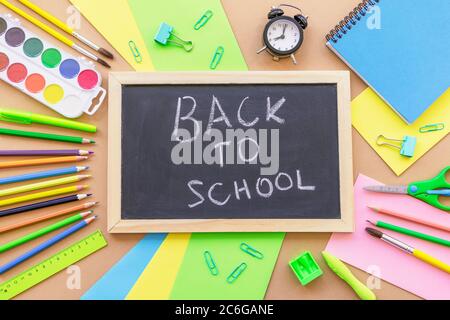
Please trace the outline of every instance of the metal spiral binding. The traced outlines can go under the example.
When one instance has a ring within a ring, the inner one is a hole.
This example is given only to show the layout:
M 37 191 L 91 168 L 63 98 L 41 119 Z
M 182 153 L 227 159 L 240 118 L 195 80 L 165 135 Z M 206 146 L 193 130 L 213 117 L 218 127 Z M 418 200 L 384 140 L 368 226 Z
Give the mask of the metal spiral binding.
M 359 4 L 342 20 L 326 35 L 326 40 L 331 41 L 335 43 L 351 30 L 354 25 L 365 16 L 370 7 L 375 6 L 381 0 L 364 0 Z

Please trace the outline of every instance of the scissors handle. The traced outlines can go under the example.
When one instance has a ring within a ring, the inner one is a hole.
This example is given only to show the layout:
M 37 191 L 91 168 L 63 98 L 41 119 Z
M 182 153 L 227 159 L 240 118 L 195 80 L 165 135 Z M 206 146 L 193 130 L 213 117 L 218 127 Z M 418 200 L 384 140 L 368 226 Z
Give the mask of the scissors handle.
M 450 189 L 450 183 L 448 183 L 446 179 L 446 175 L 450 170 L 450 166 L 445 167 L 436 177 L 429 180 L 422 181 L 411 183 L 408 187 L 408 194 L 429 204 L 441 210 L 450 211 L 450 206 L 446 206 L 442 204 L 439 200 L 439 196 L 446 196 L 440 192 L 428 192 L 431 191 L 443 189 Z

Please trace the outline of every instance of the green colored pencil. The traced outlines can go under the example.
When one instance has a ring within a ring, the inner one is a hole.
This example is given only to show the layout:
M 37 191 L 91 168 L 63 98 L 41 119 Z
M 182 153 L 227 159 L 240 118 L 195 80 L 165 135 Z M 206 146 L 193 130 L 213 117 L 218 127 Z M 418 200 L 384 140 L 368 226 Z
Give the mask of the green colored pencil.
M 14 248 L 25 243 L 47 234 L 51 232 L 64 227 L 77 221 L 82 220 L 94 211 L 87 211 L 72 216 L 48 226 L 31 233 L 27 235 L 17 239 L 9 242 L 0 246 L 0 254 L 6 251 Z
M 50 140 L 65 142 L 75 143 L 82 144 L 91 144 L 96 142 L 92 140 L 80 137 L 68 136 L 52 134 L 36 132 L 17 130 L 8 129 L 4 128 L 0 128 L 0 134 L 32 138 Z
M 450 241 L 448 240 L 436 237 L 419 232 L 394 225 L 385 222 L 379 221 L 375 223 L 372 222 L 368 220 L 366 221 L 373 225 L 382 228 L 387 229 L 403 234 L 431 242 L 450 247 Z

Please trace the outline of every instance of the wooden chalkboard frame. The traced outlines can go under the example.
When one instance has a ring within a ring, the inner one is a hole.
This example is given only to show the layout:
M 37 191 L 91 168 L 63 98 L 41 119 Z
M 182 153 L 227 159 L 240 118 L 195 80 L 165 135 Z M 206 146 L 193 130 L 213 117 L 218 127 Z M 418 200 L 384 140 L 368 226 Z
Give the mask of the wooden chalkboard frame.
M 350 76 L 348 71 L 311 71 L 263 72 L 183 72 L 161 73 L 114 72 L 109 74 L 109 92 L 108 171 L 108 229 L 111 233 L 194 232 L 354 232 L 353 191 L 352 142 L 350 104 Z M 121 148 L 122 86 L 127 85 L 166 85 L 169 84 L 336 84 L 337 90 L 339 145 L 340 191 L 341 219 L 187 219 L 123 220 L 121 213 Z

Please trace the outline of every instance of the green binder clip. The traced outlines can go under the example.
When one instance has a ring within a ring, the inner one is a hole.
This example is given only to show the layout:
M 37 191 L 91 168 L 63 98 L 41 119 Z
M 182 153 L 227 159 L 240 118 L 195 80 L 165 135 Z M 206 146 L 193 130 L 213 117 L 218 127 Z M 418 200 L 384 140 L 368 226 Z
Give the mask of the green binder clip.
M 165 46 L 169 44 L 173 44 L 174 45 L 183 48 L 185 51 L 189 52 L 193 49 L 193 45 L 192 41 L 188 41 L 184 40 L 177 36 L 174 32 L 174 28 L 166 23 L 165 22 L 161 23 L 157 33 L 156 34 L 153 40 L 160 44 Z
M 410 136 L 406 136 L 402 139 L 395 139 L 387 138 L 383 135 L 379 135 L 377 138 L 376 142 L 378 146 L 389 146 L 400 150 L 400 155 L 407 157 L 412 157 L 414 156 L 415 148 L 417 141 L 416 137 Z M 400 145 L 396 145 L 391 143 L 385 142 L 386 141 L 391 141 L 395 142 L 400 143 Z M 385 141 L 383 142 L 384 139 Z
M 306 251 L 298 257 L 290 262 L 289 264 L 294 273 L 297 277 L 301 284 L 304 286 L 306 285 L 323 274 L 323 272 L 319 266 L 316 262 L 313 256 L 310 251 Z

